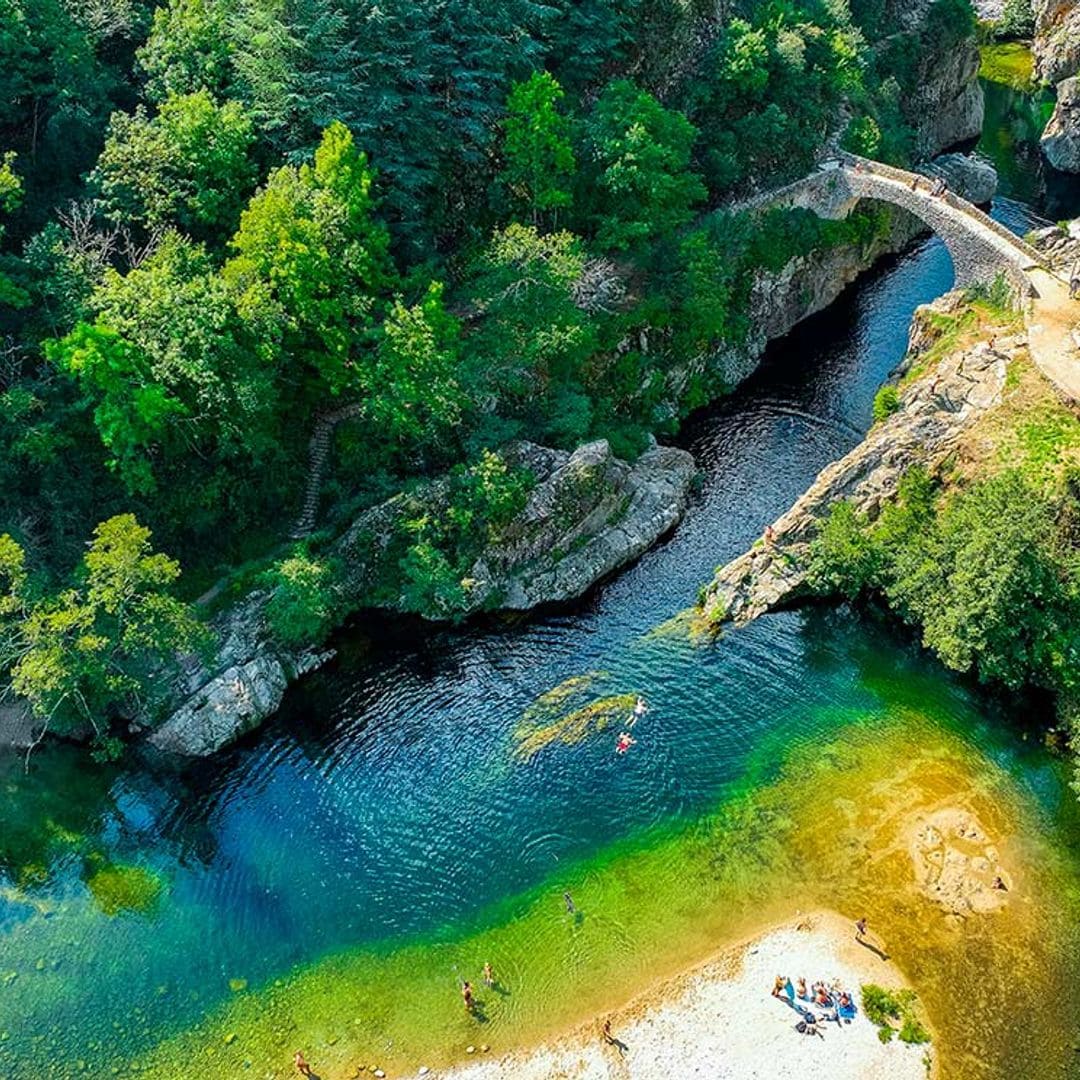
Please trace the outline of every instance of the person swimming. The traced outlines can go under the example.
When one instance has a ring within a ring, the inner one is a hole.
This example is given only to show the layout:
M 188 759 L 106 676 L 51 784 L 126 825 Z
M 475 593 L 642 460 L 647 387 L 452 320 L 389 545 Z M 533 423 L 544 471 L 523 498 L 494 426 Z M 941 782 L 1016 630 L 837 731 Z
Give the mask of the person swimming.
M 642 717 L 649 709 L 648 705 L 644 698 L 639 696 L 633 708 L 630 716 L 627 722 L 628 727 L 632 727 L 640 717 Z
M 623 731 L 619 735 L 616 741 L 616 745 L 615 749 L 617 754 L 624 754 L 631 746 L 636 744 L 636 740 L 627 732 Z

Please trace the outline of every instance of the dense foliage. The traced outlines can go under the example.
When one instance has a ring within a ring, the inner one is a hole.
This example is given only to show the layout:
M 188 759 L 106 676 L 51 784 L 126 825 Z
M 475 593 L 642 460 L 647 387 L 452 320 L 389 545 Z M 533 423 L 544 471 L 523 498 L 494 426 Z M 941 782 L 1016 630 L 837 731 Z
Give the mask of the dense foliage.
M 0 529 L 21 583 L 8 594 L 15 645 L 3 662 L 38 710 L 121 711 L 137 680 L 132 666 L 193 642 L 186 613 L 138 634 L 97 603 L 82 545 L 100 521 L 136 536 L 135 514 L 185 566 L 190 597 L 238 563 L 258 560 L 276 597 L 270 618 L 283 641 L 317 640 L 339 616 L 329 567 L 315 546 L 291 553 L 282 543 L 303 502 L 312 432 L 332 430 L 334 455 L 321 509 L 361 506 L 435 472 L 454 469 L 455 517 L 417 524 L 401 558 L 401 587 L 417 608 L 454 611 L 469 544 L 521 497 L 520 477 L 497 475 L 486 452 L 513 436 L 565 446 L 603 435 L 624 455 L 726 386 L 722 363 L 699 363 L 704 375 L 672 380 L 672 367 L 741 344 L 752 272 L 834 243 L 867 240 L 881 224 L 872 214 L 828 224 L 796 211 L 749 220 L 710 209 L 728 199 L 803 173 L 834 134 L 868 152 L 903 161 L 914 142 L 906 102 L 921 61 L 972 27 L 968 0 L 935 0 L 926 29 L 907 30 L 887 0 L 738 0 L 717 7 L 671 0 L 444 0 L 438 3 L 302 0 L 122 0 L 0 0 Z M 30 687 L 29 639 L 69 607 L 103 644 L 94 665 L 56 629 L 48 647 L 76 658 L 41 692 Z M 152 586 L 158 613 L 179 566 L 167 559 Z
M 913 468 L 904 478 L 896 501 L 889 503 L 875 521 L 868 521 L 847 502 L 834 504 L 811 548 L 810 582 L 817 589 L 855 599 L 868 593 L 879 593 L 900 617 L 921 628 L 923 642 L 951 669 L 975 672 L 981 680 L 1016 688 L 1032 683 L 1057 691 L 1074 691 L 1080 681 L 1080 487 L 1074 479 L 1052 493 L 1017 469 L 1006 470 L 953 494 L 941 494 L 925 471 Z

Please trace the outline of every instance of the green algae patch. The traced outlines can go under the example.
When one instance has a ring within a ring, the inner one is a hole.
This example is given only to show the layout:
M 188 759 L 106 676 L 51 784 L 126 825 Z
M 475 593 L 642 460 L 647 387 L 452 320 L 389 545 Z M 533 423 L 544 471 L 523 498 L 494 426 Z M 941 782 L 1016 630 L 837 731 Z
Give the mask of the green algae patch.
M 1019 43 L 999 43 L 980 46 L 980 76 L 988 81 L 1001 84 L 1022 92 L 1030 92 L 1036 88 L 1034 57 L 1030 47 Z
M 614 722 L 628 717 L 637 700 L 637 694 L 632 693 L 607 696 L 593 701 L 550 722 L 541 724 L 522 722 L 514 733 L 516 742 L 515 755 L 518 759 L 526 761 L 553 744 L 574 745 L 592 736 L 606 731 Z
M 570 700 L 585 693 L 596 683 L 608 677 L 608 671 L 591 671 L 583 674 L 570 677 L 551 689 L 537 696 L 522 715 L 522 724 L 535 724 L 558 714 Z
M 628 996 L 798 911 L 830 906 L 851 920 L 864 915 L 917 989 L 949 1080 L 990 1080 L 1016 1066 L 1025 1075 L 1053 1075 L 1069 1057 L 1078 1009 L 1071 991 L 1080 902 L 1075 870 L 1038 804 L 991 753 L 976 749 L 946 723 L 920 714 L 910 704 L 888 705 L 857 718 L 822 708 L 802 726 L 805 738 L 788 741 L 774 770 L 732 784 L 714 813 L 692 824 L 671 824 L 611 846 L 527 893 L 501 902 L 468 927 L 413 940 L 331 954 L 223 1004 L 194 1030 L 164 1042 L 142 1063 L 145 1075 L 175 1080 L 194 1074 L 241 1076 L 245 1061 L 284 1076 L 294 1045 L 303 1045 L 320 1076 L 352 1076 L 358 1061 L 413 1075 L 421 1064 L 438 1069 L 464 1057 L 466 1047 L 487 1041 L 498 1054 L 543 1039 L 625 1002 Z M 923 894 L 911 852 L 913 830 L 949 806 L 970 813 L 998 846 L 1011 878 L 1008 904 L 992 914 L 946 912 Z M 475 1015 L 461 1008 L 459 986 L 464 977 L 478 989 Z M 493 964 L 499 990 L 482 987 L 483 963 Z M 561 895 L 569 890 L 577 910 L 568 914 Z
M 105 915 L 114 916 L 124 912 L 147 914 L 155 910 L 166 890 L 160 874 L 141 866 L 110 863 L 104 863 L 96 866 L 85 881 L 96 904 Z
M 718 629 L 715 623 L 701 607 L 694 606 L 684 609 L 646 632 L 639 640 L 648 643 L 670 641 L 683 641 L 695 646 L 715 644 L 718 634 Z

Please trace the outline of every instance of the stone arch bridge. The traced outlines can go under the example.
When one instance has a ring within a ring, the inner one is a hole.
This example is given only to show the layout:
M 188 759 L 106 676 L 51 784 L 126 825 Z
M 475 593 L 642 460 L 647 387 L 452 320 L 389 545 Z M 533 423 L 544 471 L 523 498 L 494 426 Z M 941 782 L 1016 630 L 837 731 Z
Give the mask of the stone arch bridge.
M 933 194 L 934 181 L 924 176 L 844 153 L 821 165 L 817 171 L 800 180 L 740 205 L 737 209 L 751 211 L 779 206 L 801 207 L 827 219 L 841 219 L 847 216 L 861 199 L 872 199 L 896 205 L 916 216 L 943 241 L 953 261 L 957 287 L 991 282 L 1002 274 L 1023 297 L 1038 297 L 1037 278 L 1049 268 L 1039 251 L 972 204 L 948 191 L 939 196 Z

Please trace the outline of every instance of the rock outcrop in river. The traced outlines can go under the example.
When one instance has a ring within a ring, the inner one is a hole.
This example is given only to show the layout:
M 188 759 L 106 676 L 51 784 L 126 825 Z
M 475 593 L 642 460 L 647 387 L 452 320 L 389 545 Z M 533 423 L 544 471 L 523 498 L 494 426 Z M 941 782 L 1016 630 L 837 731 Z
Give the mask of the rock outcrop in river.
M 720 569 L 708 587 L 704 604 L 704 614 L 713 624 L 731 620 L 739 625 L 804 596 L 809 544 L 832 503 L 842 499 L 851 500 L 860 512 L 875 517 L 883 503 L 895 496 L 903 474 L 916 463 L 933 470 L 953 452 L 963 434 L 979 416 L 1001 399 L 1010 355 L 1023 346 L 1020 337 L 997 340 L 993 348 L 984 342 L 945 358 L 920 377 L 901 387 L 899 410 L 873 428 L 863 442 L 843 458 L 824 469 L 804 495 L 775 523 L 773 544 L 759 542 L 751 550 Z M 932 314 L 952 311 L 962 302 L 955 292 L 916 312 L 908 353 L 900 372 L 910 369 L 935 342 Z
M 536 480 L 523 511 L 480 554 L 469 571 L 465 614 L 486 610 L 520 610 L 576 598 L 602 578 L 643 553 L 678 522 L 685 511 L 695 468 L 691 455 L 677 448 L 653 446 L 632 465 L 616 457 L 607 442 L 601 439 L 568 452 L 521 442 L 502 451 L 511 466 L 528 469 Z M 176 683 L 174 708 L 148 738 L 157 748 L 194 757 L 213 753 L 253 728 L 278 709 L 288 683 L 323 662 L 331 654 L 310 650 L 292 650 L 276 641 L 264 617 L 268 594 L 254 593 L 214 621 L 219 645 L 211 662 L 191 661 Z M 447 501 L 447 483 L 440 478 L 361 513 L 330 549 L 345 567 L 343 604 L 352 609 L 371 605 L 379 582 L 396 572 L 402 521 L 422 513 L 440 515 Z M 400 600 L 390 608 L 403 610 Z
M 1080 172 L 1080 81 L 1076 77 L 1080 71 L 1080 6 L 1073 0 L 1035 0 L 1036 30 L 1034 45 L 1036 73 L 1040 80 L 1057 88 L 1057 104 L 1041 140 L 1042 152 L 1054 167 L 1065 172 Z

